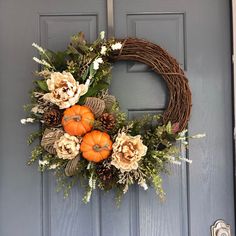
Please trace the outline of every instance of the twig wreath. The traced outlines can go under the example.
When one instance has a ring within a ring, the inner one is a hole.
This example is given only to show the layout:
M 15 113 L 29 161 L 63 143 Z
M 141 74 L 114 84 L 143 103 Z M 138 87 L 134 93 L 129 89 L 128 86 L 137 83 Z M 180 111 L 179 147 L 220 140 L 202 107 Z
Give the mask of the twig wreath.
M 85 203 L 89 202 L 93 191 L 96 187 L 106 191 L 114 188 L 117 193 L 117 201 L 120 202 L 121 198 L 128 190 L 130 185 L 137 184 L 147 190 L 149 186 L 153 185 L 161 199 L 165 196 L 162 186 L 162 179 L 161 174 L 168 172 L 170 163 L 181 165 L 181 161 L 192 162 L 180 155 L 180 149 L 176 143 L 188 146 L 188 138 L 198 138 L 204 136 L 203 134 L 187 137 L 186 125 L 189 119 L 191 107 L 191 94 L 187 78 L 176 60 L 163 49 L 157 45 L 147 41 L 135 38 L 129 38 L 121 40 L 111 39 L 106 40 L 102 31 L 99 38 L 91 44 L 86 43 L 83 32 L 73 36 L 70 43 L 65 51 L 55 52 L 44 49 L 33 42 L 34 47 L 39 51 L 40 59 L 33 57 L 35 61 L 41 65 L 41 70 L 36 72 L 37 79 L 34 83 L 34 88 L 31 92 L 31 103 L 24 107 L 29 114 L 27 118 L 21 120 L 21 124 L 39 122 L 41 127 L 29 136 L 28 143 L 32 144 L 36 139 L 40 139 L 40 144 L 36 144 L 32 151 L 29 165 L 38 160 L 40 171 L 53 170 L 57 178 L 58 190 L 64 189 L 64 193 L 67 197 L 73 185 L 80 183 L 86 190 L 83 199 Z M 116 97 L 110 94 L 108 90 L 111 80 L 111 73 L 112 63 L 120 60 L 131 60 L 140 62 L 147 65 L 164 79 L 169 90 L 169 104 L 163 115 L 147 115 L 139 119 L 129 120 L 121 110 Z

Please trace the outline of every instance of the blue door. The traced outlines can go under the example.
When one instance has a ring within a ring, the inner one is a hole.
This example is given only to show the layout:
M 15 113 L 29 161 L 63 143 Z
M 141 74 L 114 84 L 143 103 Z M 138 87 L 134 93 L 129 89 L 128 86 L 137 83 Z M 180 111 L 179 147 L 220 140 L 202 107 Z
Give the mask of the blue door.
M 74 188 L 69 198 L 65 200 L 62 193 L 56 193 L 55 180 L 52 174 L 40 175 L 36 165 L 30 168 L 25 165 L 31 149 L 26 146 L 26 137 L 35 127 L 22 127 L 19 121 L 24 115 L 22 107 L 28 100 L 27 93 L 32 85 L 32 72 L 38 68 L 32 59 L 36 51 L 30 47 L 33 41 L 53 50 L 64 49 L 68 42 L 69 36 L 80 31 L 85 32 L 86 38 L 91 41 L 97 37 L 99 32 L 106 29 L 106 0 L 69 0 L 65 1 L 57 0 L 0 0 L 0 106 L 1 110 L 0 141 L 0 236 L 149 236 L 211 236 L 210 227 L 216 220 L 222 219 L 230 225 L 234 236 L 234 193 L 232 121 L 232 95 L 230 27 L 230 1 L 216 0 L 199 1 L 189 0 L 120 0 L 114 1 L 115 37 L 120 38 L 129 36 L 143 38 L 154 42 L 167 49 L 181 64 L 187 74 L 193 95 L 193 107 L 189 130 L 191 134 L 205 132 L 208 136 L 203 140 L 191 142 L 188 150 L 181 150 L 194 162 L 189 166 L 184 164 L 180 166 L 173 166 L 171 176 L 164 176 L 164 185 L 167 195 L 165 203 L 158 202 L 154 190 L 146 192 L 136 186 L 126 195 L 120 208 L 116 209 L 113 192 L 107 193 L 95 192 L 89 205 L 84 205 L 81 201 L 84 189 Z M 168 100 L 167 88 L 161 78 L 151 72 L 144 65 L 132 62 L 114 64 L 111 92 L 118 97 L 121 105 L 131 118 L 146 113 L 164 111 Z

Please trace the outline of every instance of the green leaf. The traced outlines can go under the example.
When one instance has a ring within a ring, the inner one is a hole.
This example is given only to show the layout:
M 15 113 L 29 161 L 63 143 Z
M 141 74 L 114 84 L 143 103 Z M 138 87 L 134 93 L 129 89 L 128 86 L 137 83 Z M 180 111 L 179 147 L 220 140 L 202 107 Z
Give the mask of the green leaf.
M 68 49 L 67 50 L 68 54 L 79 54 L 79 51 L 78 53 L 77 49 L 70 45 L 68 45 Z
M 41 89 L 46 92 L 50 92 L 49 91 L 47 84 L 45 80 L 37 80 L 36 82 L 40 89 Z
M 108 89 L 109 85 L 109 83 L 105 82 L 100 82 L 100 83 L 95 85 L 94 87 L 90 87 L 87 93 L 81 97 L 79 102 L 81 103 L 79 104 L 83 104 L 85 100 L 87 97 L 91 97 L 94 96 L 102 90 L 104 89 Z
M 91 87 L 86 95 L 89 93 L 91 93 L 90 97 L 92 95 L 94 95 L 101 91 L 101 90 L 108 89 L 109 85 L 110 84 L 106 82 L 102 82 L 102 81 L 100 82 L 93 87 Z
M 166 131 L 170 134 L 172 134 L 172 126 L 171 122 L 167 122 L 169 123 L 166 125 Z
M 83 81 L 85 81 L 87 77 L 89 72 L 89 68 L 87 68 L 87 69 L 84 74 L 83 74 L 81 78 L 82 78 Z
M 52 63 L 54 66 L 58 71 L 62 71 L 67 69 L 67 61 L 66 63 L 67 59 L 66 61 L 67 57 L 67 51 L 59 51 L 55 53 L 54 54 L 52 59 Z
M 98 70 L 94 70 L 93 62 L 92 64 L 91 62 L 89 69 L 89 74 L 91 78 L 93 78 L 97 71 Z

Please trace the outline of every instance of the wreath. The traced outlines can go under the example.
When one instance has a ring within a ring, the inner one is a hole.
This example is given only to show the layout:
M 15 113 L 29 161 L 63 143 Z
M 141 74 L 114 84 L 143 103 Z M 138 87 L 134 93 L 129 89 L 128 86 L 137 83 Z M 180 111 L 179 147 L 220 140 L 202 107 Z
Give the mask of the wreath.
M 28 165 L 38 161 L 40 171 L 53 170 L 57 178 L 58 190 L 63 189 L 66 197 L 73 185 L 80 183 L 85 189 L 84 202 L 89 202 L 93 191 L 96 187 L 105 191 L 115 189 L 117 194 L 117 201 L 120 202 L 121 198 L 128 190 L 130 185 L 137 184 L 147 190 L 150 186 L 154 186 L 159 197 L 163 199 L 165 195 L 162 185 L 162 179 L 161 174 L 169 171 L 170 163 L 179 164 L 183 161 L 192 162 L 180 155 L 180 149 L 176 143 L 187 146 L 188 140 L 186 127 L 189 119 L 191 107 L 191 94 L 186 76 L 176 60 L 160 47 L 150 42 L 135 38 L 130 38 L 119 40 L 113 38 L 106 40 L 104 30 L 93 44 L 86 43 L 83 32 L 71 37 L 70 43 L 65 51 L 54 52 L 43 48 L 34 43 L 33 44 L 40 54 L 40 59 L 35 57 L 33 59 L 40 64 L 40 70 L 35 72 L 37 78 L 34 82 L 34 87 L 31 93 L 31 103 L 25 106 L 28 117 L 21 120 L 22 124 L 39 122 L 40 128 L 29 136 L 27 143 L 31 144 L 39 138 L 40 143 L 34 145 Z M 166 83 L 169 90 L 169 104 L 163 115 L 146 115 L 138 119 L 128 120 L 126 113 L 122 112 L 116 97 L 109 93 L 109 87 L 111 80 L 111 71 L 113 62 L 120 60 L 134 60 L 148 65 L 153 71 L 162 76 Z M 200 134 L 189 138 L 198 138 L 204 136 Z

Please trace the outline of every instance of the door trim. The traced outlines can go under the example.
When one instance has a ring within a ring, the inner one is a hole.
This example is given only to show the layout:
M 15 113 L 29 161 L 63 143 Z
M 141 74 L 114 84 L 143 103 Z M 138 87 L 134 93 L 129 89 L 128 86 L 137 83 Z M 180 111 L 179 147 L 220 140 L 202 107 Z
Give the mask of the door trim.
M 232 39 L 231 44 L 232 50 L 231 48 L 232 56 L 232 77 L 233 103 L 233 131 L 234 153 L 234 167 L 233 165 L 234 171 L 234 199 L 235 217 L 236 215 L 236 0 L 231 0 L 231 41 Z M 235 218 L 235 226 L 236 224 L 236 216 Z

